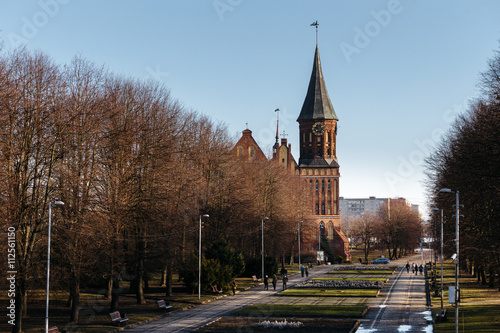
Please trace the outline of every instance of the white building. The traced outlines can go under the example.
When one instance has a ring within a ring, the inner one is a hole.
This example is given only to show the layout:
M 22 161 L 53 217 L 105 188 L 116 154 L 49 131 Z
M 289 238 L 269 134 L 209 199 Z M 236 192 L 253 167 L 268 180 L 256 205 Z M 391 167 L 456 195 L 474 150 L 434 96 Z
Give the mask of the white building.
M 380 207 L 388 202 L 389 198 L 377 198 L 373 196 L 367 198 L 349 198 L 339 197 L 339 206 L 340 214 L 344 216 L 348 216 L 359 217 L 363 216 L 365 212 L 375 213 L 379 211 Z M 396 201 L 403 201 L 415 211 L 419 212 L 419 205 L 412 204 L 404 198 L 397 198 L 395 199 L 391 198 L 391 202 Z

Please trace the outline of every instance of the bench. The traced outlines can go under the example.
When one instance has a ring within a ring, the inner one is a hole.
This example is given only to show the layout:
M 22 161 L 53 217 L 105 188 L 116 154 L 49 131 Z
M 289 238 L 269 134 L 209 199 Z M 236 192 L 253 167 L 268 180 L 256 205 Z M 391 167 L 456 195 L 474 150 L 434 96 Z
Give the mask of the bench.
M 157 301 L 159 308 L 160 308 L 164 309 L 168 311 L 173 308 L 172 307 L 171 305 L 167 305 L 165 301 L 166 300 L 159 300 Z
M 436 316 L 436 322 L 443 322 L 447 320 L 446 314 L 447 310 L 445 309 L 444 308 L 441 314 L 437 313 Z
M 257 279 L 256 275 L 253 275 L 252 278 L 253 281 L 256 282 L 260 282 L 261 280 L 262 279 Z
M 216 285 L 213 285 L 212 288 L 212 292 L 216 294 L 222 294 L 223 292 L 222 288 L 221 290 L 218 290 Z
M 122 323 L 126 323 L 128 320 L 128 318 L 124 317 L 122 318 L 119 311 L 117 311 L 108 314 L 112 317 L 111 318 L 112 322 L 115 322 L 119 324 L 120 326 Z

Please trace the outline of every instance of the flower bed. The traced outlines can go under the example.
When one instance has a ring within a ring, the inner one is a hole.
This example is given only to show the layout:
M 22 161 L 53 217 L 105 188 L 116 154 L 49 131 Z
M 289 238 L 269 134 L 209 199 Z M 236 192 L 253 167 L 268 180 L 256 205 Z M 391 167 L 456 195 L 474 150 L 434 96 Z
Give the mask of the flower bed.
M 350 288 L 357 289 L 380 289 L 384 287 L 384 282 L 380 281 L 367 280 L 363 281 L 347 280 L 309 280 L 298 285 L 294 288 L 333 288 L 352 289 Z

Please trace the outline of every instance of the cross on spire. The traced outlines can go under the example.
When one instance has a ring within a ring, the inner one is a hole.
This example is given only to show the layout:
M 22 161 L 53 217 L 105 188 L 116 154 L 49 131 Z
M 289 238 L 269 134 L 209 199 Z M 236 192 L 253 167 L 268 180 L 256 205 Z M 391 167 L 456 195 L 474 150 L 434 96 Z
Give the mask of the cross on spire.
M 319 25 L 317 20 L 311 24 L 311 26 L 315 26 L 316 30 L 316 46 L 318 46 L 318 27 Z
M 287 135 L 284 129 L 283 132 L 281 136 L 285 138 L 286 136 L 287 138 L 288 134 Z

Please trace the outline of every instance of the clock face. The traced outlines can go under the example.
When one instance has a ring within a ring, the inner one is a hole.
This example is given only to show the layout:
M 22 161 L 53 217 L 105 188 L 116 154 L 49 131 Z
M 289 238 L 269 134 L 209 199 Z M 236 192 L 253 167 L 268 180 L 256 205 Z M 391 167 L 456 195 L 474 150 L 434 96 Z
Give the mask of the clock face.
M 326 130 L 326 126 L 322 123 L 318 123 L 320 122 L 316 123 L 312 126 L 312 130 L 314 134 L 318 136 L 323 135 Z

